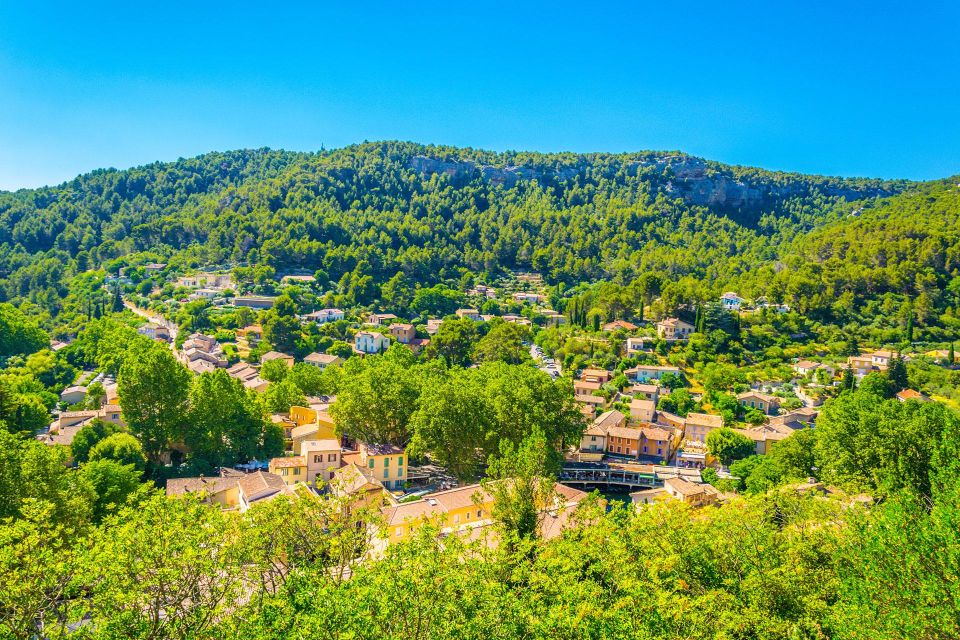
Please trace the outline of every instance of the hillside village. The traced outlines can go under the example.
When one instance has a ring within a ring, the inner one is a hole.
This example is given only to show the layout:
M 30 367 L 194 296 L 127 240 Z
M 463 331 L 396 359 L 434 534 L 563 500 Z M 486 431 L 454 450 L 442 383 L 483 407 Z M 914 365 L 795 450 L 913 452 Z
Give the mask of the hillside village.
M 500 326 L 514 327 L 502 349 L 514 349 L 508 357 L 541 370 L 552 379 L 569 381 L 570 399 L 579 412 L 582 434 L 563 449 L 557 496 L 543 533 L 556 536 L 577 505 L 593 489 L 641 507 L 667 499 L 702 507 L 729 499 L 733 480 L 727 448 L 740 446 L 736 457 L 764 456 L 798 431 L 814 429 L 822 402 L 873 373 L 884 374 L 918 355 L 880 349 L 839 358 L 819 358 L 816 351 L 785 359 L 772 376 L 724 371 L 733 381 L 712 381 L 718 372 L 687 367 L 675 354 L 704 333 L 708 312 L 737 323 L 759 313 L 773 318 L 790 313 L 790 308 L 725 292 L 710 306 L 650 319 L 644 307 L 604 321 L 595 315 L 586 323 L 575 304 L 562 314 L 548 307 L 548 292 L 538 274 L 521 273 L 493 285 L 477 284 L 450 298 L 465 303 L 438 318 L 423 313 L 408 319 L 387 311 L 328 307 L 287 309 L 286 330 L 322 337 L 315 343 L 327 349 L 305 352 L 300 342 L 279 345 L 275 305 L 291 306 L 291 288 L 300 294 L 315 284 L 313 276 L 284 276 L 278 280 L 278 296 L 242 294 L 231 272 L 170 273 L 166 264 L 152 263 L 123 269 L 104 283 L 107 292 L 138 286 L 134 279 L 150 275 L 154 285 L 150 296 L 132 294 L 123 303 L 137 315 L 137 334 L 170 347 L 180 364 L 196 376 L 223 370 L 247 391 L 263 397 L 291 371 L 304 367 L 329 376 L 349 359 L 379 356 L 398 344 L 415 358 L 428 359 L 475 348 L 483 333 Z M 303 490 L 326 493 L 381 511 L 385 543 L 405 539 L 421 523 L 440 521 L 443 530 L 481 538 L 492 523 L 492 497 L 485 485 L 460 479 L 420 452 L 414 461 L 402 445 L 352 439 L 331 415 L 338 396 L 320 394 L 274 407 L 269 419 L 283 434 L 283 455 L 216 468 L 213 474 L 185 477 L 175 471 L 165 484 L 168 496 L 194 494 L 225 509 L 244 512 L 254 504 Z M 86 382 L 64 388 L 52 424 L 36 437 L 41 443 L 68 448 L 76 435 L 96 421 L 126 427 L 115 378 L 89 371 Z M 589 345 L 585 353 L 565 353 L 551 346 L 563 335 Z M 170 466 L 191 453 L 181 442 L 160 456 Z M 928 401 L 926 394 L 904 387 L 895 396 L 902 401 Z M 174 293 L 174 298 L 162 300 L 161 291 Z M 816 469 L 809 469 L 810 483 L 815 483 Z M 655 315 L 661 301 L 650 300 Z

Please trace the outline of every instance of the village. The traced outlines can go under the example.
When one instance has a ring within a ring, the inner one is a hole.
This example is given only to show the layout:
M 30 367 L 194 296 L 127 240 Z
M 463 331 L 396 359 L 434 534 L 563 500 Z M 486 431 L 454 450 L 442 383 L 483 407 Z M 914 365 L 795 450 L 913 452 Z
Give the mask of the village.
M 851 377 L 859 381 L 872 372 L 885 372 L 902 356 L 886 349 L 851 355 L 844 361 L 794 358 L 782 379 L 737 383 L 723 413 L 691 372 L 666 356 L 703 330 L 698 319 L 667 316 L 655 321 L 615 319 L 595 324 L 587 339 L 614 346 L 613 367 L 580 366 L 577 357 L 562 363 L 533 340 L 533 330 L 562 329 L 572 318 L 547 307 L 541 279 L 534 274 L 518 274 L 506 291 L 478 283 L 463 294 L 477 306 L 457 308 L 445 318 L 420 316 L 413 322 L 386 311 L 351 312 L 338 308 L 322 308 L 297 314 L 296 322 L 313 330 L 337 326 L 341 337 L 352 337 L 347 353 L 340 347 L 299 357 L 270 348 L 262 325 L 254 321 L 231 332 L 194 332 L 178 340 L 179 326 L 161 314 L 125 300 L 125 305 L 146 321 L 136 329 L 142 336 L 169 345 L 179 361 L 195 376 L 221 369 L 253 393 L 264 394 L 272 383 L 260 373 L 264 367 L 305 365 L 321 371 L 342 366 L 347 358 L 376 356 L 397 343 L 422 358 L 446 322 L 505 323 L 524 328 L 523 356 L 552 378 L 571 377 L 572 398 L 582 415 L 583 435 L 563 452 L 564 462 L 541 534 L 548 538 L 559 535 L 576 506 L 593 490 L 639 507 L 673 499 L 699 508 L 731 497 L 705 480 L 702 471 L 709 469 L 729 478 L 729 468 L 712 449 L 711 433 L 727 431 L 751 443 L 751 453 L 763 457 L 796 431 L 815 428 L 819 406 Z M 195 494 L 223 508 L 243 512 L 256 503 L 298 491 L 329 493 L 356 505 L 378 509 L 384 524 L 379 536 L 388 543 L 403 540 L 425 522 L 439 523 L 442 532 L 478 538 L 487 535 L 493 522 L 492 493 L 481 483 L 461 483 L 428 458 L 412 462 L 404 448 L 389 443 L 354 441 L 342 433 L 330 412 L 337 396 L 318 396 L 269 417 L 283 431 L 285 455 L 267 460 L 253 460 L 218 469 L 216 475 L 172 478 L 165 483 L 168 496 Z M 48 445 L 69 447 L 75 434 L 95 420 L 125 426 L 115 380 L 92 371 L 84 374 L 85 383 L 65 388 L 51 427 L 36 437 Z M 183 304 L 199 301 L 212 308 L 249 309 L 261 314 L 274 306 L 277 296 L 231 295 L 236 285 L 229 273 L 200 273 L 176 278 Z M 790 309 L 761 300 L 750 302 L 729 291 L 715 303 L 725 314 L 787 313 Z M 510 313 L 480 313 L 485 301 L 498 301 Z M 901 401 L 928 399 L 910 388 L 896 394 Z M 311 282 L 310 276 L 291 276 L 280 281 L 296 286 Z M 142 270 L 160 275 L 167 265 L 146 264 Z M 187 451 L 169 451 L 164 458 L 168 464 Z M 124 284 L 123 271 L 105 286 Z M 99 407 L 86 398 L 96 386 Z M 233 338 L 224 345 L 216 336 Z M 815 468 L 808 482 L 815 484 Z

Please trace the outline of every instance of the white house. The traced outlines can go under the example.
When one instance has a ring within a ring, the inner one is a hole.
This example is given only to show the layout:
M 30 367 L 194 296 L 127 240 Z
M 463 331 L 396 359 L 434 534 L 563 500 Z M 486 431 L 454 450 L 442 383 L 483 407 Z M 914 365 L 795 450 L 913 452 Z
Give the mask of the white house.
M 662 339 L 666 341 L 684 340 L 694 331 L 695 327 L 691 324 L 676 318 L 668 318 L 663 320 L 656 325 L 658 336 Z
M 72 405 L 81 402 L 86 398 L 87 392 L 87 388 L 84 386 L 77 385 L 68 387 L 61 392 L 60 397 L 62 402 L 68 405 Z
M 307 440 L 301 443 L 301 455 L 307 462 L 307 483 L 313 483 L 318 480 L 329 482 L 337 469 L 341 466 L 341 449 L 339 439 L 322 439 L 320 440 Z
M 308 355 L 303 361 L 307 364 L 313 366 L 321 370 L 323 370 L 329 366 L 340 364 L 344 361 L 337 356 L 330 354 L 323 354 L 315 352 Z
M 343 310 L 335 308 L 327 308 L 315 311 L 305 315 L 304 320 L 312 321 L 319 325 L 345 319 L 345 313 Z
M 366 354 L 375 354 L 381 352 L 389 347 L 390 341 L 385 335 L 378 333 L 366 331 L 360 331 L 355 335 L 354 347 L 357 351 Z
M 744 300 L 744 299 L 734 292 L 726 292 L 720 297 L 720 301 L 725 310 L 734 311 L 739 310 Z

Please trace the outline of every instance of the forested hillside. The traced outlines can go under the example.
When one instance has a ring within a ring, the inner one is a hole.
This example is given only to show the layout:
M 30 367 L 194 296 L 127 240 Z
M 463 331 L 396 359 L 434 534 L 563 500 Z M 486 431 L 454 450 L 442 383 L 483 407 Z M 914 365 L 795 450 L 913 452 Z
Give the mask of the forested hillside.
M 331 282 L 368 277 L 378 286 L 399 272 L 421 285 L 459 278 L 466 272 L 492 275 L 511 268 L 541 271 L 549 284 L 611 279 L 624 283 L 650 271 L 675 279 L 690 274 L 717 287 L 738 286 L 747 294 L 769 296 L 832 315 L 831 305 L 845 291 L 856 297 L 889 291 L 909 296 L 927 294 L 933 315 L 945 305 L 929 289 L 924 270 L 930 267 L 935 286 L 945 287 L 954 260 L 947 254 L 938 263 L 928 255 L 949 241 L 957 222 L 923 214 L 928 209 L 947 213 L 957 200 L 950 182 L 917 187 L 904 182 L 823 178 L 725 166 L 676 153 L 588 154 L 495 153 L 390 142 L 365 144 L 313 155 L 265 150 L 218 153 L 123 171 L 100 170 L 55 187 L 0 194 L 0 297 L 17 302 L 28 299 L 55 313 L 71 276 L 125 256 L 130 263 L 155 258 L 177 265 L 232 264 L 267 265 L 279 271 L 291 269 L 320 270 Z M 857 256 L 875 254 L 870 235 L 861 231 L 876 215 L 888 218 L 884 233 L 895 233 L 908 224 L 910 234 L 884 246 L 905 276 L 876 287 L 851 286 L 848 270 L 874 269 Z M 860 240 L 854 251 L 825 254 L 817 239 L 848 236 Z M 357 291 L 357 304 L 372 303 L 380 294 L 376 285 Z M 823 258 L 821 266 L 799 263 L 813 256 Z M 907 190 L 910 195 L 881 199 Z

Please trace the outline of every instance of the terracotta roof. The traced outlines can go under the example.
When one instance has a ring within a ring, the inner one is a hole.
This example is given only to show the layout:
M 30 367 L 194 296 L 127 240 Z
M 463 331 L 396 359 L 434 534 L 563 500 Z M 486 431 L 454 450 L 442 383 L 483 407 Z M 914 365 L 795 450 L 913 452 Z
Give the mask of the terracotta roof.
M 602 387 L 602 383 L 583 380 L 575 380 L 574 383 L 574 388 L 579 389 L 598 390 Z
M 623 329 L 631 331 L 635 330 L 639 327 L 631 323 L 620 319 L 607 323 L 601 328 L 606 331 L 610 331 L 618 329 Z
M 915 399 L 918 400 L 926 400 L 927 398 L 924 394 L 912 389 L 904 389 L 897 393 L 896 397 L 901 400 Z
M 209 494 L 215 494 L 230 488 L 237 484 L 237 477 L 224 477 L 214 476 L 212 477 L 172 478 L 166 481 L 166 494 L 169 496 L 182 495 L 188 493 L 194 493 L 205 492 Z
M 270 468 L 293 468 L 306 466 L 306 459 L 302 456 L 286 456 L 271 459 L 269 463 Z
M 652 412 L 656 410 L 656 406 L 653 400 L 634 398 L 630 403 L 630 408 L 632 412 L 635 408 L 638 411 Z
M 258 500 L 287 491 L 287 486 L 281 477 L 274 474 L 261 471 L 249 474 L 244 474 L 236 480 L 242 490 L 248 501 L 252 502 Z
M 292 360 L 293 356 L 279 352 L 275 351 L 269 351 L 261 356 L 261 364 L 272 360 L 280 359 L 287 360 Z
M 341 359 L 338 356 L 330 354 L 323 354 L 314 352 L 308 355 L 303 361 L 310 363 L 331 364 Z
M 661 440 L 668 441 L 672 435 L 667 430 L 655 427 L 642 427 L 640 430 L 646 440 Z
M 757 391 L 752 390 L 744 392 L 737 395 L 737 399 L 741 400 L 752 397 L 760 399 L 768 403 L 779 403 L 779 398 L 775 396 Z
M 681 478 L 668 478 L 665 482 L 665 486 L 673 489 L 684 496 L 692 496 L 701 494 L 706 492 L 705 485 L 696 484 L 685 480 Z
M 686 418 L 686 424 L 688 425 L 705 426 L 718 428 L 723 426 L 723 420 L 721 416 L 701 413 L 689 413 Z
M 353 494 L 362 491 L 379 490 L 383 490 L 383 486 L 378 479 L 367 477 L 359 465 L 354 462 L 356 455 L 352 456 L 343 456 L 343 459 L 347 464 L 334 472 L 334 476 L 331 485 L 335 492 L 342 494 Z
M 639 440 L 641 436 L 641 429 L 630 427 L 611 427 L 607 432 L 608 437 L 617 437 L 632 440 Z
M 591 435 L 606 435 L 610 428 L 623 424 L 626 419 L 623 413 L 617 410 L 611 410 L 605 412 L 596 418 L 586 432 Z M 592 429 L 597 429 L 599 433 L 589 433 Z

